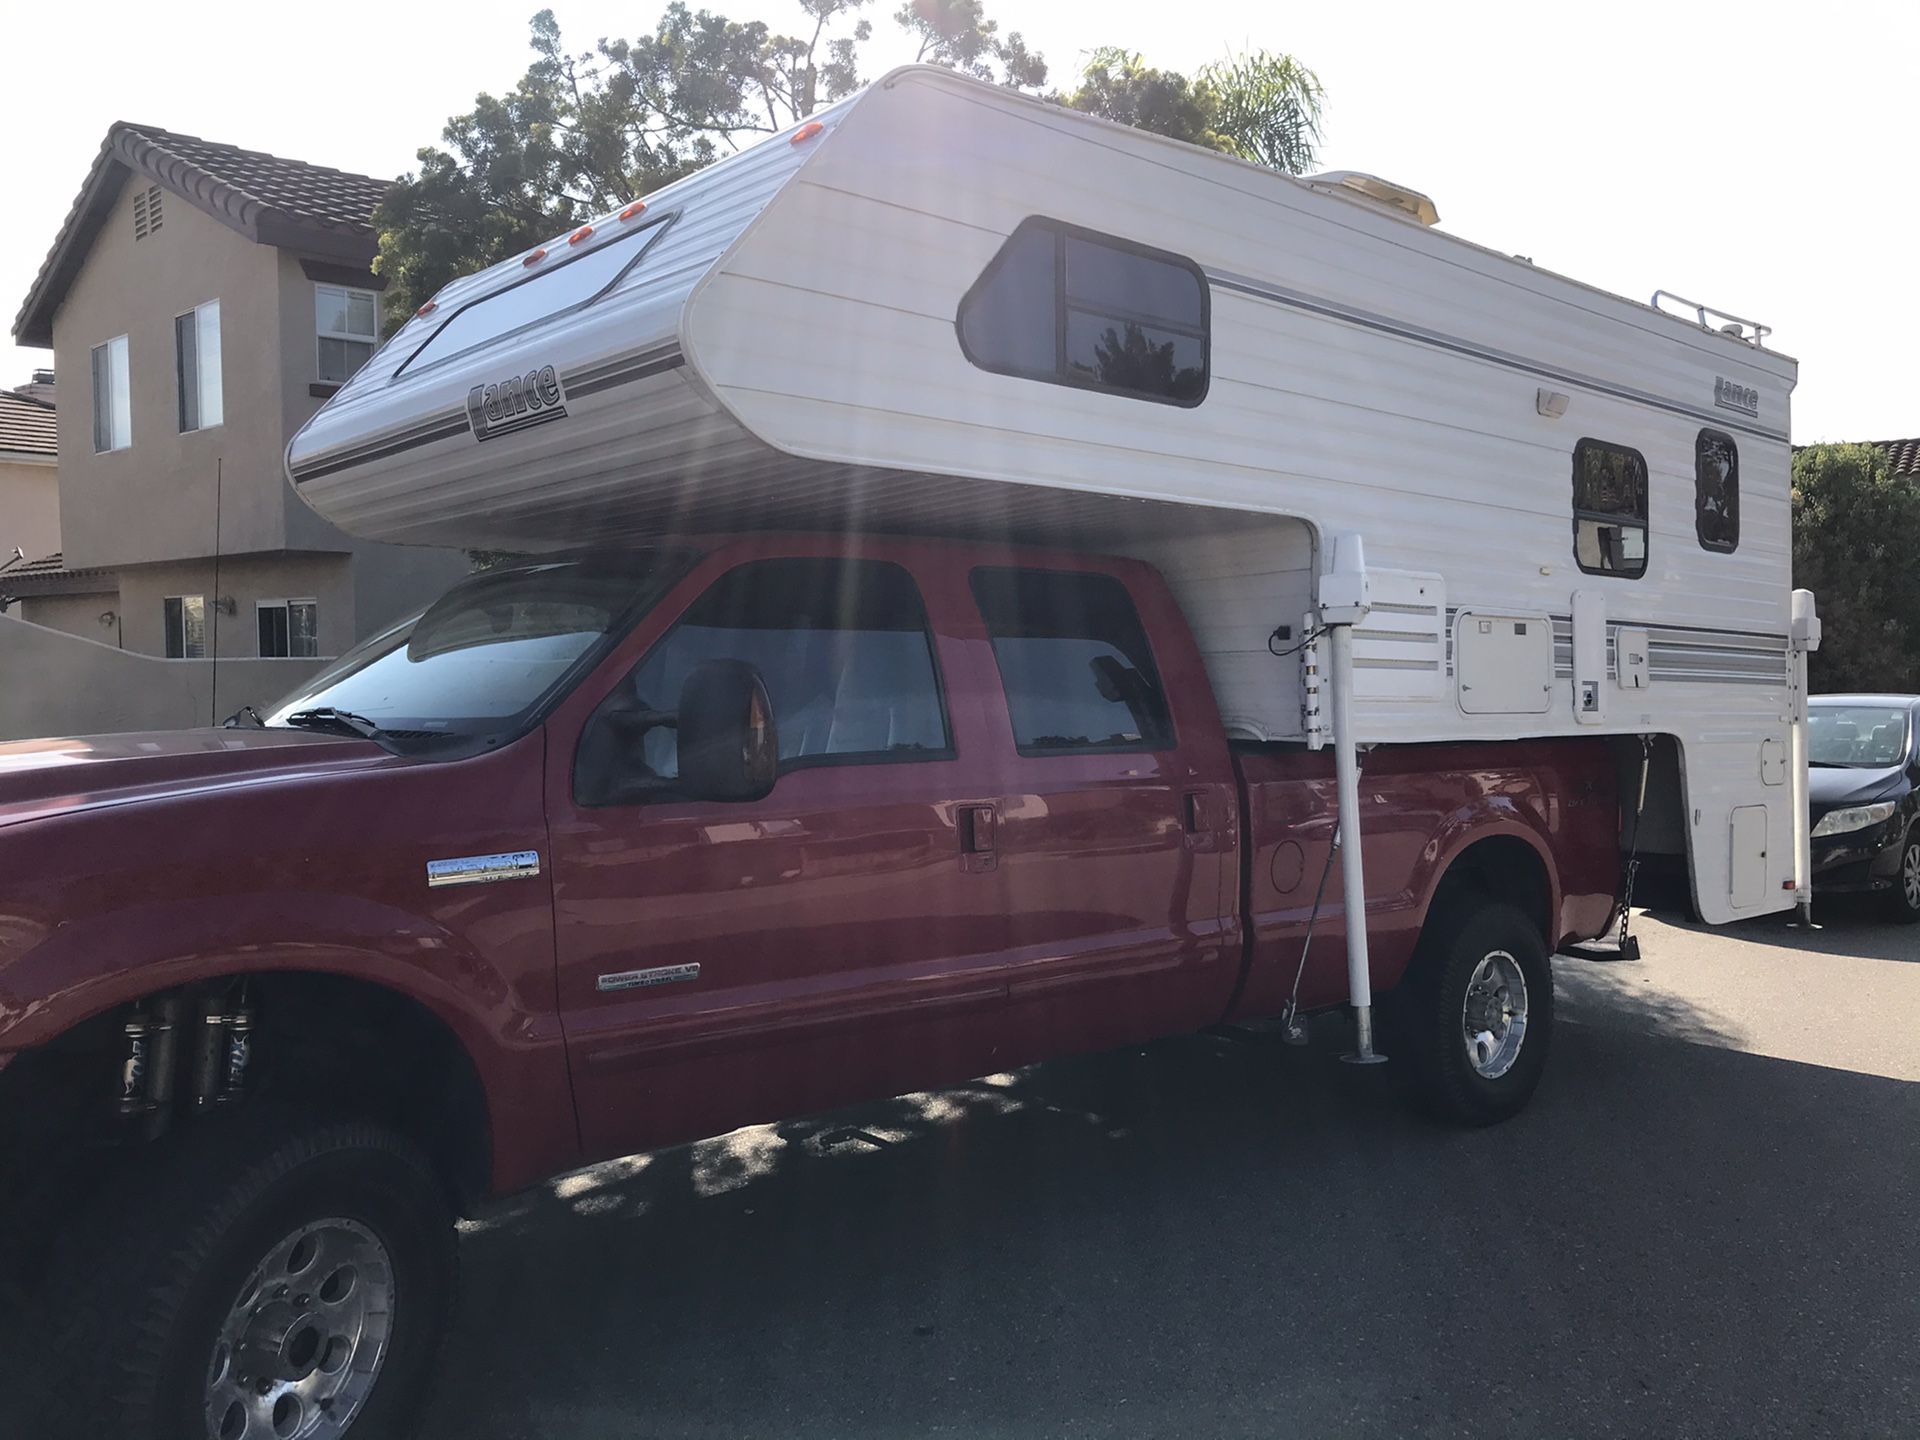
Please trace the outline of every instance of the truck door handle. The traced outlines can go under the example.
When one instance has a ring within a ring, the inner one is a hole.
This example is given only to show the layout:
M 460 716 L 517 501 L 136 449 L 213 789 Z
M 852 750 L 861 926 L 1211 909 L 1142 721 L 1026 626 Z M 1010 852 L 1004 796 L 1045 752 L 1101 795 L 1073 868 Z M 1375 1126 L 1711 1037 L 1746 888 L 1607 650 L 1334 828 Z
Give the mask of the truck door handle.
M 962 869 L 970 873 L 990 871 L 997 867 L 997 817 L 995 807 L 990 804 L 961 805 L 956 816 Z
M 1198 835 L 1206 833 L 1212 828 L 1207 820 L 1206 792 L 1201 790 L 1190 790 L 1183 796 L 1183 828 L 1188 835 Z

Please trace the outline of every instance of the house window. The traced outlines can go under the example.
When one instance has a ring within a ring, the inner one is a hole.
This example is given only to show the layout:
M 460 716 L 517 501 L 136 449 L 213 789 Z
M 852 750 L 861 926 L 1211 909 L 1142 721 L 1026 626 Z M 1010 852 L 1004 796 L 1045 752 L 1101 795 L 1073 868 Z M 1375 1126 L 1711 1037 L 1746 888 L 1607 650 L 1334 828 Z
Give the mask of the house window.
M 1739 480 L 1737 447 L 1731 436 L 1716 430 L 1702 429 L 1696 439 L 1696 532 L 1701 546 L 1713 552 L 1732 553 L 1739 542 Z
M 203 595 L 168 597 L 163 600 L 165 656 L 174 659 L 196 659 L 206 657 L 205 601 Z
M 1586 573 L 1638 578 L 1646 572 L 1648 543 L 1648 471 L 1645 459 L 1637 450 L 1584 438 L 1577 443 L 1573 459 L 1573 503 L 1576 562 Z
M 196 307 L 193 311 L 175 318 L 179 428 L 182 433 L 219 426 L 223 421 L 223 395 L 219 301 L 213 300 Z
M 276 599 L 257 602 L 258 656 L 265 658 L 313 658 L 319 655 L 317 639 L 317 602 L 312 599 Z
M 1125 586 L 1111 575 L 1019 569 L 978 569 L 970 582 L 988 631 L 1005 693 L 1017 748 L 1024 755 L 1101 751 L 1152 751 L 1172 746 L 1174 725 L 1139 616 Z
M 131 422 L 128 347 L 127 337 L 123 335 L 92 349 L 92 364 L 94 411 L 93 419 L 95 451 L 99 453 L 127 449 L 131 443 Z
M 378 298 L 375 292 L 324 284 L 315 286 L 319 379 L 326 383 L 343 383 L 373 355 L 378 339 Z
M 1021 223 L 961 303 L 957 321 L 961 347 L 973 365 L 999 373 L 1185 406 L 1199 405 L 1209 384 L 1209 291 L 1204 275 L 1190 259 L 1036 217 Z

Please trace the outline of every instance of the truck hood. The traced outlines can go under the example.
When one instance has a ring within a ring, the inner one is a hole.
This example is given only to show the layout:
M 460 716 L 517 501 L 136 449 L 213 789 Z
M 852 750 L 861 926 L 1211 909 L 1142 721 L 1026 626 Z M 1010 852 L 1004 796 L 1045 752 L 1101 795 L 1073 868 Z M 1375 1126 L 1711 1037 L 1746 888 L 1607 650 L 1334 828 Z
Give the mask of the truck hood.
M 1849 766 L 1810 766 L 1808 774 L 1809 797 L 1815 818 L 1836 807 L 1868 803 L 1904 793 L 1904 767 L 1864 768 Z
M 284 729 L 264 730 L 234 728 L 147 732 L 0 743 L 0 828 L 53 814 L 244 784 L 266 783 L 296 775 L 397 763 L 380 745 L 359 738 Z

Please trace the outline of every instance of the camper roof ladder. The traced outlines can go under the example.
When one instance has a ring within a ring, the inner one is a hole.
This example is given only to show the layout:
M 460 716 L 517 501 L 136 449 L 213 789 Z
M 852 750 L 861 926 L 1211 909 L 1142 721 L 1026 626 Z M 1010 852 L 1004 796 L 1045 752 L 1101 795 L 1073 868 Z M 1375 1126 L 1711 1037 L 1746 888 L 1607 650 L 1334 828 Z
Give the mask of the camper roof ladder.
M 1678 318 L 1687 318 L 1669 306 L 1677 306 L 1693 312 L 1693 319 L 1701 328 L 1740 339 L 1758 348 L 1772 332 L 1772 327 L 1662 290 L 1656 290 L 1649 303 L 1655 309 Z

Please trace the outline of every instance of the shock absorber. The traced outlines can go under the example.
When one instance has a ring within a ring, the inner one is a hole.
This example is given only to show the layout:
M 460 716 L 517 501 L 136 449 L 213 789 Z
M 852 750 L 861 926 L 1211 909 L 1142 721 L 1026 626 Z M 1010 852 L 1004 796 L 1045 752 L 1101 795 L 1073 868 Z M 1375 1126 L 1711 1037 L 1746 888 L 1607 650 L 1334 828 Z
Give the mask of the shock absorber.
M 134 1011 L 124 1023 L 123 1032 L 125 1045 L 117 1113 L 124 1119 L 130 1119 L 146 1113 L 148 1106 L 146 1087 L 153 1022 L 148 1012 L 143 1008 Z
M 224 1104 L 237 1102 L 244 1097 L 252 1056 L 253 1009 L 243 990 L 238 1003 L 226 1018 L 225 1064 L 218 1099 Z

